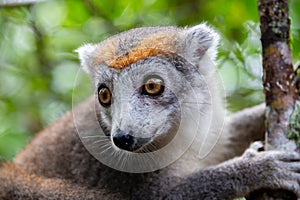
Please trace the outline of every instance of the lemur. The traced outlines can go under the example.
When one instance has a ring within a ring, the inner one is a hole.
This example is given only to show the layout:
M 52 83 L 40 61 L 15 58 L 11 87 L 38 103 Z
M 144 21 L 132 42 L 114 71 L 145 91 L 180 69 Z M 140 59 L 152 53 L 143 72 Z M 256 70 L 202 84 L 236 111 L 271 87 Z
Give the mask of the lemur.
M 261 144 L 256 142 L 246 149 L 253 140 L 262 140 L 264 130 L 264 107 L 258 107 L 224 118 L 226 110 L 223 105 L 223 96 L 214 63 L 219 37 L 217 33 L 206 24 L 200 24 L 189 28 L 161 27 L 136 28 L 109 38 L 98 44 L 86 44 L 77 50 L 83 68 L 91 77 L 95 90 L 95 94 L 39 133 L 15 158 L 11 163 L 3 163 L 0 169 L 0 199 L 214 199 L 230 199 L 243 196 L 262 188 L 291 190 L 300 198 L 300 157 L 299 153 L 272 151 L 260 152 Z

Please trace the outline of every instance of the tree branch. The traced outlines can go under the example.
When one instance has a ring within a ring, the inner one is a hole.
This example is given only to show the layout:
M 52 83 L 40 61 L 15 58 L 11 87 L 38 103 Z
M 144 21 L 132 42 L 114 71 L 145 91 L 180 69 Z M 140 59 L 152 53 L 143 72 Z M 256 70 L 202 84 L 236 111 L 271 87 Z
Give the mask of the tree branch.
M 289 31 L 290 27 L 290 21 L 288 11 L 288 0 L 259 0 L 258 3 L 260 19 L 261 39 L 263 50 L 263 68 L 264 72 L 263 79 L 264 88 L 266 99 L 266 123 L 267 121 L 266 133 L 267 137 L 266 142 L 266 149 L 274 149 L 291 151 L 296 150 L 296 146 L 295 142 L 287 139 L 285 132 L 289 130 L 289 125 L 290 117 L 294 109 L 295 103 L 298 97 L 298 91 L 295 84 L 295 74 L 293 69 L 290 45 L 290 35 Z M 297 199 L 293 193 L 281 190 L 279 191 L 262 190 L 251 194 L 249 199 Z
M 295 102 L 298 97 L 298 93 L 294 81 L 295 77 L 293 68 L 290 48 L 289 43 L 290 40 L 289 35 L 290 20 L 288 16 L 288 4 L 287 0 L 259 0 L 259 10 L 261 25 L 261 39 L 263 50 L 263 66 L 264 72 L 263 81 L 266 98 L 266 107 L 267 133 L 269 138 L 267 142 L 274 148 L 288 150 L 295 150 L 296 146 L 293 142 L 288 140 L 285 135 L 285 131 L 289 129 L 289 122 L 290 116 L 294 109 Z

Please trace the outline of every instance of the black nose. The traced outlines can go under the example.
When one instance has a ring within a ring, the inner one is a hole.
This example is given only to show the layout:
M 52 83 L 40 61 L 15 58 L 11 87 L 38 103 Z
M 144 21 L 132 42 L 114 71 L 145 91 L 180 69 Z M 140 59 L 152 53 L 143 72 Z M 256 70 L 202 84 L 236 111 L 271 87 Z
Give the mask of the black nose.
M 121 149 L 129 151 L 131 151 L 135 150 L 135 139 L 134 137 L 119 129 L 118 129 L 113 137 L 113 141 L 115 145 Z

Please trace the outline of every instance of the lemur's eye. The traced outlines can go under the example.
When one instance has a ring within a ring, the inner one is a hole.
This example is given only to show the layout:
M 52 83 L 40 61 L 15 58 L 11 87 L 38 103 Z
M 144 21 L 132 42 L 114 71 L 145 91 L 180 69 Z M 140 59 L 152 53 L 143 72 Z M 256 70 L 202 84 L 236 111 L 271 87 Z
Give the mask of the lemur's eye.
M 152 96 L 157 96 L 163 93 L 164 91 L 164 84 L 163 80 L 159 77 L 151 77 L 147 79 L 146 78 L 145 84 L 144 82 L 142 94 L 144 94 Z
M 98 90 L 98 99 L 101 105 L 105 107 L 106 107 L 110 106 L 111 102 L 111 100 L 112 96 L 110 91 L 108 87 L 104 85 L 101 85 Z

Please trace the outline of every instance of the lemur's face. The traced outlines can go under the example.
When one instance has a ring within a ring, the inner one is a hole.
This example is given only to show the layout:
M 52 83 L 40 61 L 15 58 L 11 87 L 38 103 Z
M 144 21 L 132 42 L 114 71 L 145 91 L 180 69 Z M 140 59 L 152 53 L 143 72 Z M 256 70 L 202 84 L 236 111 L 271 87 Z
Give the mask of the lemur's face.
M 200 24 L 190 28 L 162 27 L 153 27 L 133 29 L 107 39 L 98 44 L 86 44 L 77 50 L 83 68 L 91 77 L 95 86 L 97 118 L 97 127 L 92 123 L 96 119 L 92 119 L 89 127 L 81 127 L 78 133 L 86 148 L 98 159 L 107 165 L 117 169 L 132 172 L 143 172 L 156 170 L 169 164 L 179 158 L 192 144 L 196 144 L 197 148 L 206 149 L 201 146 L 206 138 L 206 133 L 210 132 L 212 119 L 218 119 L 215 113 L 218 103 L 214 102 L 210 90 L 214 90 L 212 74 L 213 76 L 215 70 L 214 63 L 219 36 L 209 27 L 204 24 Z
M 96 96 L 98 103 L 100 113 L 98 119 L 102 128 L 106 135 L 110 138 L 114 148 L 128 151 L 139 152 L 145 152 L 154 151 L 164 146 L 170 142 L 174 136 L 180 124 L 181 116 L 181 104 L 189 98 L 190 88 L 187 86 L 191 84 L 187 80 L 193 72 L 193 68 L 183 59 L 173 57 L 157 56 L 139 61 L 128 66 L 121 71 L 109 68 L 103 71 L 98 78 Z M 188 68 L 190 70 L 181 70 Z

